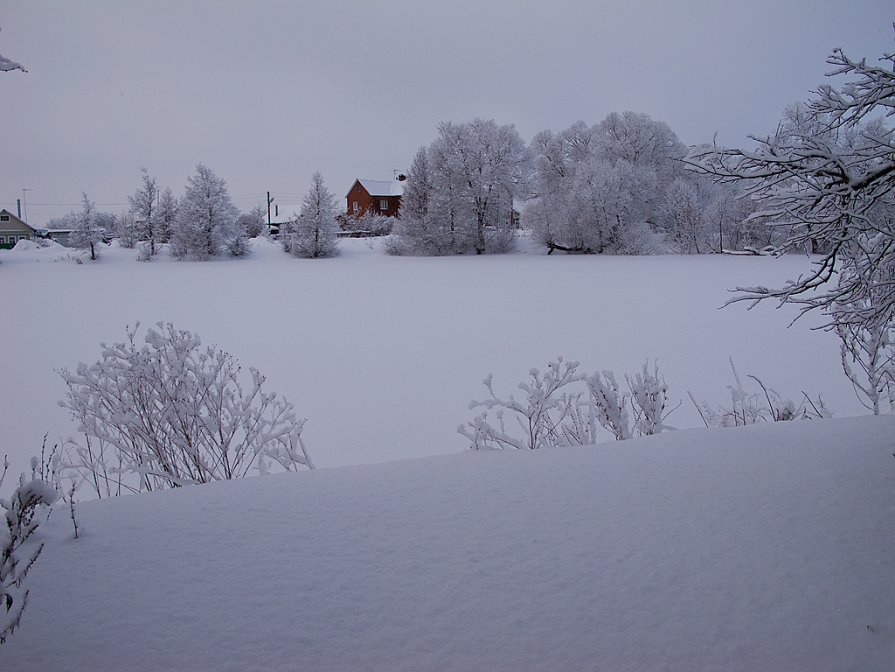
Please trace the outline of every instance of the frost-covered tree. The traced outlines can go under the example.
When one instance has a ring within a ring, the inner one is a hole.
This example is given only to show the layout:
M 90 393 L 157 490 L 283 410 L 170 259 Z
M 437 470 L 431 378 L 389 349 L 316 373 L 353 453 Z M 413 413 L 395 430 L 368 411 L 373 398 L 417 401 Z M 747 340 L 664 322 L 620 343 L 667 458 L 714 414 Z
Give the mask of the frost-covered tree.
M 702 194 L 702 212 L 706 234 L 712 233 L 708 241 L 712 252 L 748 251 L 755 252 L 775 250 L 782 241 L 779 230 L 766 226 L 755 220 L 751 216 L 755 209 L 755 202 L 744 196 L 741 189 L 735 184 L 714 183 L 708 186 L 704 178 L 699 177 L 696 181 L 698 193 Z
M 102 240 L 102 231 L 97 224 L 95 205 L 88 197 L 87 193 L 82 191 L 82 207 L 80 211 L 74 214 L 74 228 L 69 239 L 72 245 L 79 249 L 89 249 L 91 260 L 96 260 L 98 256 L 98 251 L 97 247 Z
M 707 205 L 699 193 L 697 185 L 691 180 L 677 178 L 667 188 L 664 202 L 659 211 L 661 226 L 666 235 L 665 242 L 673 252 L 681 254 L 698 254 L 708 252 L 712 247 L 716 232 L 708 220 Z
M 441 251 L 439 244 L 440 232 L 435 224 L 436 219 L 430 211 L 430 203 L 434 205 L 434 188 L 431 174 L 429 170 L 428 151 L 427 147 L 420 147 L 417 152 L 410 166 L 405 182 L 397 224 L 388 248 L 392 252 L 402 253 L 433 254 L 446 253 Z
M 533 199 L 523 213 L 524 223 L 551 252 L 556 250 L 579 253 L 641 253 L 654 248 L 654 228 L 658 228 L 659 210 L 663 202 L 665 189 L 678 172 L 675 162 L 685 150 L 669 127 L 642 114 L 627 112 L 622 114 L 613 113 L 592 128 L 580 121 L 560 133 L 545 131 L 536 135 L 531 146 L 535 170 Z
M 836 333 L 840 340 L 840 354 L 843 371 L 852 384 L 861 404 L 875 415 L 879 414 L 887 402 L 891 411 L 895 411 L 895 322 L 880 326 L 872 322 L 864 324 L 844 319 L 837 321 L 835 328 Z M 834 308 L 834 317 L 839 310 L 849 315 L 856 312 L 854 306 L 841 306 L 837 304 Z
M 130 212 L 133 217 L 138 237 L 142 241 L 147 242 L 150 256 L 154 256 L 157 252 L 156 245 L 159 241 L 160 237 L 158 222 L 157 206 L 158 188 L 155 179 L 150 176 L 147 169 L 142 168 L 142 184 L 134 194 L 128 197 Z
M 635 166 L 655 171 L 658 183 L 663 185 L 668 184 L 682 171 L 678 160 L 686 155 L 687 149 L 668 125 L 664 122 L 654 120 L 645 114 L 628 111 L 620 113 L 616 112 L 611 113 L 591 130 L 597 146 L 596 154 L 611 163 L 623 160 Z
M 150 328 L 141 347 L 136 341 L 137 327 L 128 330 L 126 342 L 102 346 L 102 358 L 90 366 L 81 362 L 74 372 L 64 369 L 59 372 L 68 388 L 66 399 L 59 404 L 70 411 L 83 440 L 68 442 L 69 464 L 100 497 L 243 477 L 253 469 L 265 474 L 274 463 L 287 470 L 314 468 L 301 436 L 304 420 L 297 418 L 291 404 L 262 388 L 266 378 L 253 368 L 245 376 L 235 357 L 214 346 L 202 347 L 199 337 L 188 331 L 175 329 L 172 324 L 158 324 L 158 330 Z
M 312 178 L 312 186 L 304 197 L 299 215 L 291 224 L 285 234 L 288 238 L 287 250 L 297 256 L 309 258 L 330 257 L 338 254 L 337 237 L 338 228 L 335 198 L 325 185 L 321 172 L 315 172 Z
M 135 247 L 139 241 L 138 228 L 133 215 L 130 211 L 123 211 L 118 217 L 115 232 L 121 246 L 127 249 L 131 249 Z
M 177 214 L 177 201 L 170 188 L 165 188 L 160 194 L 158 203 L 155 213 L 155 223 L 153 227 L 159 242 L 168 242 L 170 239 L 175 226 Z
M 789 108 L 774 135 L 752 138 L 756 146 L 746 149 L 699 147 L 688 156 L 690 167 L 719 181 L 740 184 L 746 196 L 760 203 L 752 218 L 786 232 L 779 251 L 806 250 L 821 254 L 809 272 L 777 288 L 746 287 L 732 300 L 756 302 L 769 299 L 801 306 L 803 312 L 818 309 L 825 313 L 832 324 L 849 324 L 884 330 L 895 318 L 895 132 L 890 121 L 895 112 L 895 54 L 883 55 L 879 65 L 853 60 L 837 49 L 826 61 L 835 67 L 830 76 L 844 75 L 850 79 L 840 87 L 821 86 L 807 104 Z
M 500 126 L 492 120 L 477 119 L 466 123 L 443 122 L 438 128 L 438 136 L 429 147 L 418 152 L 410 169 L 402 200 L 401 223 L 398 228 L 396 250 L 422 254 L 451 254 L 504 252 L 513 245 L 513 199 L 524 196 L 530 173 L 529 154 L 513 125 Z
M 237 226 L 238 211 L 231 201 L 225 181 L 204 165 L 198 164 L 195 175 L 188 178 L 187 186 L 177 210 L 177 216 L 171 238 L 171 250 L 179 259 L 188 256 L 197 259 L 207 259 L 228 251 L 238 255 L 243 249 L 244 235 Z
M 241 214 L 238 219 L 238 224 L 243 231 L 245 236 L 249 238 L 255 238 L 262 234 L 266 226 L 266 209 L 259 204 L 247 213 Z

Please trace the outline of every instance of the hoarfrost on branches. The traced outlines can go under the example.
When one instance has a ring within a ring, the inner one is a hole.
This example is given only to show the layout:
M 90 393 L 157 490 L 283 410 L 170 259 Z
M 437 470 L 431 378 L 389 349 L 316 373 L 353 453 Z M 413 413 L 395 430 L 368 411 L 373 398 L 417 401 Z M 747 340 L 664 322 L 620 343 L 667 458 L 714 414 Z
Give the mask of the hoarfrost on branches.
M 807 420 L 823 418 L 833 416 L 819 395 L 815 400 L 802 391 L 803 400 L 797 405 L 792 399 L 782 397 L 773 388 L 769 388 L 757 376 L 749 375 L 759 389 L 751 392 L 746 390 L 731 358 L 729 361 L 734 378 L 734 385 L 727 385 L 730 396 L 730 405 L 714 406 L 706 402 L 697 402 L 693 394 L 687 393 L 700 415 L 706 427 L 733 427 L 761 423 L 787 421 L 802 419 Z
M 511 394 L 507 400 L 498 398 L 493 390 L 491 374 L 482 381 L 489 393 L 489 399 L 470 402 L 470 409 L 483 408 L 485 412 L 476 417 L 465 426 L 458 427 L 458 432 L 470 440 L 475 449 L 493 448 L 535 449 L 563 443 L 562 424 L 578 401 L 580 394 L 558 393 L 572 383 L 583 380 L 583 376 L 577 373 L 578 362 L 564 362 L 561 356 L 554 362 L 549 362 L 543 375 L 536 367 L 530 370 L 528 380 L 517 385 L 524 394 L 523 400 L 518 400 Z M 504 422 L 504 411 L 509 411 L 522 433 L 521 438 L 508 431 Z M 487 421 L 488 411 L 496 409 L 497 427 Z
M 146 168 L 142 168 L 142 183 L 139 189 L 132 195 L 128 197 L 130 215 L 133 217 L 134 227 L 138 239 L 147 243 L 150 257 L 157 253 L 156 245 L 163 239 L 157 206 L 157 200 L 159 192 L 155 179 L 150 176 Z
M 655 363 L 651 372 L 646 362 L 638 375 L 626 376 L 629 392 L 621 392 L 613 373 L 609 371 L 588 375 L 578 372 L 578 362 L 566 362 L 561 357 L 550 363 L 543 373 L 537 369 L 530 370 L 528 379 L 517 386 L 525 395 L 519 399 L 512 395 L 505 399 L 496 396 L 491 375 L 483 380 L 490 398 L 471 402 L 470 409 L 480 408 L 484 411 L 459 428 L 458 432 L 469 440 L 472 449 L 538 449 L 546 447 L 570 445 L 589 445 L 598 442 L 600 425 L 618 440 L 654 434 L 672 428 L 663 421 L 672 410 L 667 410 L 667 386 L 659 374 Z
M 321 172 L 315 172 L 312 178 L 312 186 L 304 197 L 299 215 L 287 225 L 282 233 L 284 249 L 296 256 L 309 258 L 330 257 L 338 255 L 337 237 L 338 229 L 336 204 L 334 196 L 325 185 Z
M 779 253 L 804 250 L 821 255 L 810 271 L 776 288 L 742 286 L 733 301 L 759 302 L 768 299 L 799 305 L 803 312 L 818 309 L 827 315 L 830 325 L 858 325 L 872 329 L 888 329 L 895 317 L 895 135 L 890 120 L 895 111 L 892 93 L 895 89 L 895 54 L 884 54 L 878 66 L 851 59 L 837 48 L 826 61 L 835 67 L 829 76 L 846 75 L 850 80 L 840 87 L 822 85 L 807 103 L 788 108 L 774 135 L 754 137 L 755 149 L 728 149 L 715 146 L 695 148 L 686 159 L 691 168 L 722 183 L 740 184 L 746 197 L 759 203 L 752 219 L 786 231 Z
M 186 189 L 177 210 L 177 215 L 171 235 L 171 251 L 178 258 L 190 257 L 201 260 L 217 256 L 227 251 L 237 257 L 245 252 L 245 234 L 237 225 L 238 211 L 232 202 L 225 181 L 204 165 L 198 164 L 195 175 L 189 177 Z
M 265 377 L 250 367 L 247 379 L 235 357 L 213 346 L 202 347 L 199 337 L 188 331 L 175 329 L 173 325 L 158 323 L 158 330 L 149 329 L 142 348 L 136 342 L 137 328 L 127 330 L 126 342 L 101 346 L 102 358 L 90 366 L 81 362 L 74 372 L 64 369 L 59 372 L 69 391 L 60 405 L 70 410 L 83 439 L 68 441 L 69 464 L 102 498 L 127 492 L 154 490 L 245 476 L 253 467 L 264 474 L 274 463 L 287 470 L 313 466 L 301 435 L 305 420 L 296 417 L 292 404 L 262 389 Z
M 24 584 L 29 572 L 43 550 L 43 543 L 34 538 L 38 528 L 46 518 L 52 505 L 57 501 L 59 495 L 55 487 L 33 473 L 30 480 L 23 473 L 18 485 L 9 498 L 0 498 L 0 508 L 4 513 L 4 525 L 0 527 L 0 644 L 4 643 L 20 624 L 30 593 Z M 8 461 L 4 458 L 3 470 L 0 474 L 0 487 L 4 481 L 8 468 Z
M 683 146 L 669 127 L 642 114 L 626 112 L 611 114 L 596 126 L 589 127 L 580 121 L 560 133 L 544 131 L 536 135 L 531 145 L 535 169 L 534 198 L 524 212 L 524 222 L 551 253 L 556 250 L 573 253 L 640 253 L 652 251 L 657 245 L 651 225 L 656 225 L 656 213 L 666 186 L 677 173 L 675 160 L 684 154 Z
M 408 173 L 396 237 L 390 247 L 392 252 L 433 255 L 498 253 L 508 251 L 514 243 L 513 207 L 515 198 L 525 196 L 530 170 L 529 153 L 513 125 L 497 125 L 493 120 L 476 119 L 465 123 L 444 122 L 439 125 L 437 138 L 426 148 L 419 150 Z
M 97 225 L 95 205 L 88 197 L 86 192 L 82 192 L 82 209 L 73 215 L 75 225 L 70 237 L 71 244 L 75 247 L 81 249 L 89 249 L 91 260 L 95 260 L 99 257 L 98 246 L 103 240 L 103 230 Z

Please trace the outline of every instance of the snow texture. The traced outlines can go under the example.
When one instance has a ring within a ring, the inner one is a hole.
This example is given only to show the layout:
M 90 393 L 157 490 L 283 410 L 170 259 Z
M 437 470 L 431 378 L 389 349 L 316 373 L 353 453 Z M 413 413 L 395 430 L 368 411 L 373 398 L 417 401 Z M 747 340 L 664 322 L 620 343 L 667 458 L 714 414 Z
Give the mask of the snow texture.
M 32 597 L 20 630 L 0 652 L 0 668 L 12 670 L 325 670 L 626 670 L 825 671 L 890 670 L 895 653 L 895 540 L 890 531 L 895 512 L 894 417 L 881 416 L 676 432 L 593 447 L 474 453 L 273 476 L 86 503 L 79 510 L 87 533 L 75 542 L 65 516 L 54 516 L 44 528 L 48 545 L 31 575 Z

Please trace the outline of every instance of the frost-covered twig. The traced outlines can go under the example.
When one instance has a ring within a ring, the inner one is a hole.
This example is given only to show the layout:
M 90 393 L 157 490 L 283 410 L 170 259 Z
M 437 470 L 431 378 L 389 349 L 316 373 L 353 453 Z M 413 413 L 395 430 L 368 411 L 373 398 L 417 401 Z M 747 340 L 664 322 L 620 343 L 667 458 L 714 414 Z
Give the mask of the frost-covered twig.
M 0 498 L 0 507 L 4 512 L 5 527 L 0 528 L 0 615 L 0 644 L 4 643 L 19 625 L 28 600 L 29 592 L 24 583 L 30 570 L 43 550 L 43 544 L 37 542 L 34 536 L 39 526 L 46 518 L 52 505 L 58 498 L 58 493 L 53 485 L 37 478 L 28 481 L 23 473 L 18 486 L 9 498 Z M 0 476 L 1 487 L 8 469 L 8 461 L 5 455 L 3 472 Z

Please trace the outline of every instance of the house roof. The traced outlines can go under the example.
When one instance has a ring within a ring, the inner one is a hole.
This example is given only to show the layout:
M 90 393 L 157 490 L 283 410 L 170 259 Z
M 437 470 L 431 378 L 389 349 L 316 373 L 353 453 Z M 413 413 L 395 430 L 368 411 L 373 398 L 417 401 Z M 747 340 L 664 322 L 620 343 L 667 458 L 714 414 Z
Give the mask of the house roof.
M 281 225 L 286 223 L 291 219 L 299 214 L 301 208 L 301 204 L 291 205 L 271 204 L 270 211 L 270 223 L 272 224 Z M 266 212 L 264 224 L 267 224 Z
M 386 196 L 402 196 L 405 182 L 397 180 L 372 180 L 364 178 L 358 178 L 357 180 L 371 196 L 375 197 Z
M 13 220 L 36 232 L 39 232 L 39 229 L 35 227 L 30 225 L 19 217 L 13 213 L 6 209 L 0 209 L 0 214 L 10 216 L 11 220 Z

